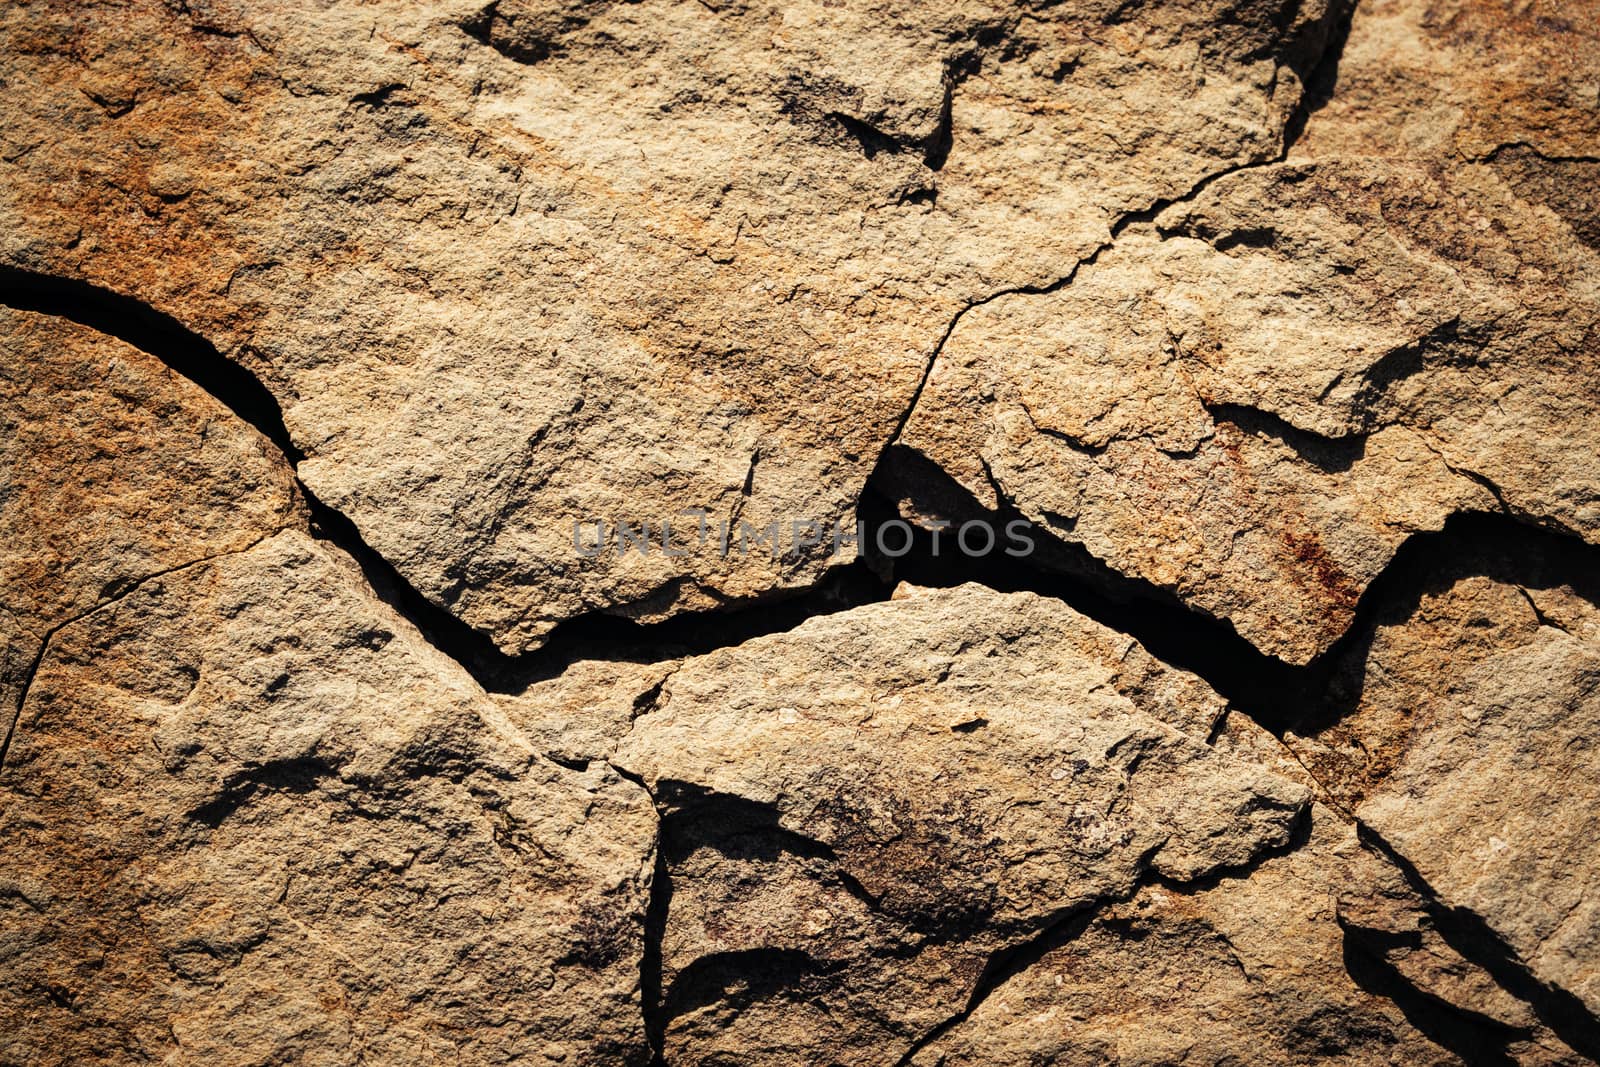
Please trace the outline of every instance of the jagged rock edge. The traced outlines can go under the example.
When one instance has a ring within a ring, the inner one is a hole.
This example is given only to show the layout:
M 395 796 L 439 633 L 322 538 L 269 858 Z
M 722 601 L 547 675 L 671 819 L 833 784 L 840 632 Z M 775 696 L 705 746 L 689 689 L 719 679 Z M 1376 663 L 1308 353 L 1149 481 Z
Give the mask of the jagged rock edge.
M 1600 1063 L 1600 1021 L 1577 996 L 1559 986 L 1539 981 L 1514 949 L 1476 914 L 1467 909 L 1447 904 L 1421 873 L 1405 856 L 1371 826 L 1356 820 L 1359 839 L 1364 847 L 1388 860 L 1401 872 L 1410 888 L 1422 899 L 1437 932 L 1456 953 L 1485 970 L 1498 986 L 1528 1005 L 1537 1017 L 1566 1044 L 1581 1055 Z
M 1244 661 L 1238 675 L 1293 680 L 1298 691 L 1323 688 L 1321 682 L 1363 632 L 1370 628 L 1377 613 L 1390 605 L 1405 600 L 1407 587 L 1414 584 L 1412 559 L 1438 555 L 1435 545 L 1463 535 L 1460 527 L 1467 522 L 1478 528 L 1466 530 L 1466 537 L 1537 536 L 1557 539 L 1567 550 L 1596 555 L 1600 550 L 1570 535 L 1525 523 L 1502 513 L 1463 513 L 1451 517 L 1444 530 L 1414 534 L 1401 545 L 1394 557 L 1363 594 L 1349 629 L 1321 656 L 1305 667 L 1294 667 L 1257 650 L 1235 632 L 1230 625 L 1175 602 L 1157 607 L 1157 614 L 1164 609 L 1171 618 L 1182 618 L 1186 632 L 1177 644 L 1192 647 L 1194 633 L 1210 630 L 1214 642 L 1220 635 Z M 484 677 L 484 662 L 498 656 L 505 661 L 540 660 L 539 677 L 559 672 L 561 657 L 551 657 L 540 650 L 523 657 L 508 657 L 494 649 L 491 642 L 428 601 L 404 580 L 386 560 L 364 543 L 354 525 L 347 517 L 320 502 L 302 487 L 315 533 L 350 555 L 361 568 L 376 594 L 414 625 L 433 644 L 459 663 L 489 688 L 495 686 L 495 677 Z M 157 345 L 139 342 L 140 332 L 101 328 L 104 315 L 92 313 L 95 305 L 78 309 L 77 314 L 64 314 L 34 294 L 33 301 L 0 294 L 0 302 L 19 309 L 66 317 L 125 340 L 161 359 L 165 364 L 184 375 L 274 442 L 289 460 L 297 454 L 280 424 L 266 415 L 276 414 L 275 407 L 263 410 L 238 402 L 241 389 L 237 375 L 245 375 L 261 393 L 270 397 L 247 370 L 221 358 L 210 345 L 186 330 L 182 334 L 216 357 L 219 366 L 234 368 L 232 388 L 218 388 L 206 372 L 212 368 L 192 368 L 182 359 L 173 359 Z M 1244 700 L 1236 689 L 1218 681 L 1215 670 L 1164 649 L 1162 641 L 1153 640 L 1149 627 L 1129 623 L 1128 618 L 1107 620 L 1090 606 L 1085 613 L 1142 642 L 1158 659 L 1195 671 L 1226 696 L 1234 707 L 1273 732 L 1281 734 L 1288 721 L 1260 701 Z M 1164 598 L 1161 590 L 1105 567 L 1106 572 L 1123 586 L 1123 594 L 1109 594 L 1086 587 L 1075 590 L 1067 588 L 1070 577 L 1029 568 L 1030 578 L 1019 587 L 1060 599 L 1079 610 L 1085 610 L 1085 595 L 1147 612 Z M 158 577 L 249 548 L 199 559 L 147 575 L 130 583 L 116 595 L 52 627 L 42 641 L 29 672 L 30 677 L 46 653 L 50 637 L 64 627 L 120 599 Z M 40 283 L 46 289 L 57 282 L 69 291 L 94 288 L 85 283 L 45 278 L 8 268 L 0 268 L 0 280 L 11 281 L 20 276 Z M 1557 1010 L 1568 1020 L 1555 1028 L 1562 1037 L 1572 1031 L 1570 996 L 1555 992 L 1546 994 L 1541 1016 L 1551 1014 L 1550 995 L 1564 1002 Z M 606 616 L 636 637 L 645 632 L 671 629 L 683 619 L 696 624 L 699 617 L 689 616 L 648 627 Z M 1027 946 L 1048 937 L 1050 932 L 1071 921 L 1072 916 L 1062 916 L 1027 942 L 1001 952 L 1007 959 L 1020 958 Z M 807 610 L 790 626 L 753 626 L 726 643 L 738 643 L 761 632 L 779 632 L 823 612 Z M 663 906 L 656 901 L 670 896 L 670 878 L 658 878 L 653 881 L 647 915 Z M 1590 1037 L 1595 1021 L 1586 1016 L 1576 1024 L 1579 1045 L 1600 1048 L 1600 1039 Z M 96 295 L 128 307 L 144 310 L 160 324 L 170 320 L 129 299 L 95 290 Z M 659 1034 L 665 1022 L 657 1017 L 662 1004 L 647 1005 L 647 1031 Z M 1004 976 L 985 983 L 982 979 L 974 993 L 979 996 L 1022 968 L 1005 969 Z M 7 737 L 7 746 L 26 698 L 27 686 L 23 686 Z M 996 588 L 1017 587 L 1019 582 L 997 582 L 978 576 L 979 581 Z M 1300 702 L 1292 698 L 1273 701 L 1277 706 L 1294 706 Z M 618 767 L 619 775 L 643 786 L 637 777 Z M 876 471 L 863 495 L 865 501 L 875 488 Z M 1055 289 L 1070 282 L 1070 274 L 1051 286 Z M 462 644 L 470 642 L 479 648 L 463 652 Z M 1010 507 L 1010 501 L 1002 496 L 1002 508 Z M 1520 964 L 1514 975 L 1527 975 Z M 769 611 L 759 611 L 760 616 L 769 617 Z M 1521 999 L 1527 994 L 1511 991 Z M 250 391 L 247 387 L 242 391 L 248 399 Z M 647 959 L 649 954 L 647 921 Z

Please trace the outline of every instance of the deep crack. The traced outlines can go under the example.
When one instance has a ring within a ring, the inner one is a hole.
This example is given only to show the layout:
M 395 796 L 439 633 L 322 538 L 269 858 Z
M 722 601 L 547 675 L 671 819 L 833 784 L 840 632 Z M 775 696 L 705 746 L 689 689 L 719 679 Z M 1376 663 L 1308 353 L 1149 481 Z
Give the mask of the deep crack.
M 1577 996 L 1566 990 L 1540 981 L 1512 948 L 1478 915 L 1468 909 L 1447 904 L 1410 861 L 1370 826 L 1358 822 L 1358 831 L 1364 844 L 1385 857 L 1399 869 L 1410 886 L 1423 900 L 1437 932 L 1456 952 L 1488 973 L 1500 987 L 1529 1005 L 1541 1021 L 1574 1051 L 1600 1062 L 1600 1021 Z

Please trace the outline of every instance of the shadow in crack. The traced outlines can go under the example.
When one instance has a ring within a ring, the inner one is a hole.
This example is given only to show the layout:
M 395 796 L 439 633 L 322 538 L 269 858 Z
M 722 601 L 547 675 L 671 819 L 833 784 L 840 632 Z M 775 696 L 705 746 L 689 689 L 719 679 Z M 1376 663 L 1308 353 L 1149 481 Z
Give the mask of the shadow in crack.
M 1574 993 L 1539 982 L 1522 960 L 1482 918 L 1471 911 L 1446 904 L 1413 864 L 1368 826 L 1357 825 L 1362 843 L 1385 857 L 1401 871 L 1410 887 L 1423 899 L 1439 936 L 1455 951 L 1487 972 L 1502 988 L 1530 1006 L 1538 1018 L 1566 1044 L 1585 1057 L 1600 1063 L 1600 1022 Z
M 1357 5 L 1356 0 L 1334 0 L 1322 22 L 1308 25 L 1305 40 L 1290 55 L 1288 64 L 1300 79 L 1304 89 L 1300 103 L 1285 126 L 1284 139 L 1285 155 L 1303 135 L 1309 120 L 1332 100 L 1337 87 L 1340 67 Z M 1299 11 L 1300 3 L 1285 5 L 1285 13 Z
M 1311 733 L 1347 715 L 1361 700 L 1365 663 L 1376 627 L 1409 618 L 1423 597 L 1468 576 L 1481 575 L 1533 589 L 1568 583 L 1592 601 L 1600 604 L 1600 548 L 1562 532 L 1535 526 L 1496 512 L 1453 515 L 1441 531 L 1416 534 L 1403 543 L 1386 568 L 1361 594 L 1352 623 L 1343 636 L 1309 664 L 1299 667 L 1259 651 L 1226 621 L 1202 613 L 1156 585 L 1118 573 L 1078 545 L 1036 529 L 1037 551 L 1022 559 L 998 551 L 976 558 L 952 549 L 948 532 L 936 556 L 931 532 L 917 525 L 910 550 L 895 560 L 874 559 L 873 566 L 892 580 L 940 588 L 974 581 L 1004 592 L 1027 591 L 1060 599 L 1076 611 L 1137 639 L 1157 658 L 1198 675 L 1252 719 L 1279 736 L 1289 729 Z M 980 518 L 998 527 L 1025 517 L 1009 504 L 990 512 L 941 469 L 910 449 L 895 445 L 869 483 L 874 513 L 943 518 L 958 523 Z
M 63 318 L 118 339 L 150 355 L 201 388 L 265 436 L 285 455 L 292 467 L 304 457 L 289 436 L 278 401 L 254 373 L 220 353 L 214 345 L 173 318 L 136 299 L 79 280 L 34 273 L 0 265 L 0 304 L 23 311 Z
M 1366 992 L 1393 1002 L 1412 1025 L 1435 1043 L 1459 1056 L 1466 1063 L 1497 1067 L 1509 1067 L 1518 1061 L 1506 1050 L 1509 1045 L 1530 1038 L 1529 1033 L 1475 1012 L 1465 1010 L 1425 993 L 1414 986 L 1383 956 L 1382 945 L 1374 942 L 1372 932 L 1345 927 L 1342 949 L 1344 967 L 1356 985 Z

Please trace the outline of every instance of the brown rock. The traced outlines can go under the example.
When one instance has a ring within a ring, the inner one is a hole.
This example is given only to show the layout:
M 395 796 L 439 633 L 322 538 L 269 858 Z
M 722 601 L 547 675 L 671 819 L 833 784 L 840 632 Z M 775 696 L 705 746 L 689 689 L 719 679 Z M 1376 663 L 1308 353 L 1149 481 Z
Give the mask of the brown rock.
M 690 524 L 697 508 L 715 522 L 851 524 L 862 487 L 956 310 L 1003 289 L 1052 283 L 1107 239 L 1114 220 L 1185 192 L 1219 169 L 1274 157 L 1333 15 L 1319 0 L 1284 18 L 1273 3 L 1132 10 L 1101 0 L 1038 9 L 973 2 L 909 12 L 885 4 L 495 3 L 471 0 L 384 6 L 40 2 L 0 13 L 12 120 L 0 145 L 0 262 L 126 291 L 180 319 L 259 374 L 280 400 L 308 488 L 343 513 L 418 589 L 514 653 L 535 647 L 558 620 L 601 609 L 648 618 L 810 583 L 829 562 L 824 552 L 583 557 L 574 547 L 575 522 Z
M 23 0 L 0 6 L 0 726 L 0 1063 L 426 1064 L 1579 1064 L 1600 1057 L 1600 914 L 1591 898 L 1600 677 L 1600 399 L 1600 8 L 1531 0 L 1245 0 L 887 3 L 882 0 L 406 0 L 381 4 Z M 903 565 L 843 535 L 897 507 L 906 519 L 1031 519 L 1036 553 L 977 562 L 918 547 Z
M 646 1059 L 637 970 L 656 821 L 646 796 L 602 765 L 580 775 L 545 762 L 518 736 L 474 682 L 363 589 L 359 570 L 301 533 L 287 531 L 251 548 L 151 579 L 118 601 L 58 631 L 30 691 L 0 787 L 1 878 L 0 1002 L 7 1020 L 0 1056 L 13 1063 L 66 1064 L 164 1059 L 217 1063 L 516 1062 L 542 1055 L 572 1063 L 608 1064 Z
M 1458 1063 L 1411 1026 L 1394 1003 L 1359 988 L 1346 972 L 1344 938 L 1335 913 L 1335 894 L 1356 884 L 1370 884 L 1378 863 L 1357 845 L 1353 829 L 1326 808 L 1317 807 L 1304 845 L 1266 860 L 1243 876 L 1227 875 L 1197 887 L 1164 884 L 1147 886 L 1129 901 L 1110 905 L 1065 933 L 1062 942 L 996 989 L 957 1025 L 918 1053 L 917 1064 L 1167 1064 Z
M 124 594 L 152 576 L 247 547 L 302 519 L 292 474 L 278 451 L 206 393 L 140 350 L 72 323 L 0 307 L 0 461 L 4 470 L 0 504 L 0 630 L 10 651 L 0 670 L 1 719 L 7 728 L 42 644 L 51 631 Z
M 1588 388 L 1600 314 L 1595 254 L 1482 165 L 1445 173 L 1421 164 L 1368 160 L 1273 166 L 1228 177 L 1157 218 L 1155 234 L 1129 234 L 1056 293 L 1003 297 L 966 314 L 946 344 L 901 441 L 904 448 L 938 463 L 985 507 L 1008 503 L 1058 537 L 1235 625 L 1256 647 L 1296 663 L 1308 662 L 1347 630 L 1360 596 L 1406 539 L 1462 510 L 1500 510 L 1600 540 L 1600 488 L 1592 461 L 1600 430 Z
M 1379 622 L 1350 684 L 1359 685 L 1354 711 L 1333 723 L 1292 733 L 1288 740 L 1334 801 L 1351 812 L 1414 870 L 1417 878 L 1444 906 L 1478 918 L 1512 962 L 1555 996 L 1575 998 L 1592 1015 L 1600 1001 L 1593 965 L 1600 939 L 1600 915 L 1589 900 L 1588 849 L 1600 787 L 1589 752 L 1596 714 L 1595 679 L 1600 668 L 1600 594 L 1587 574 L 1576 589 L 1565 577 L 1518 584 L 1515 562 L 1492 557 L 1464 575 L 1438 563 L 1415 603 L 1398 607 Z
M 241 550 L 299 519 L 290 470 L 273 447 L 210 396 L 142 351 L 72 323 L 0 307 L 6 358 L 0 361 L 0 410 L 6 423 L 0 443 L 8 479 L 0 514 L 8 535 L 0 549 L 0 579 L 7 609 L 36 632 L 83 613 L 149 575 L 210 556 Z
M 1146 875 L 1186 882 L 1240 864 L 1285 841 L 1307 798 L 1305 788 L 1257 768 L 1218 756 L 1180 726 L 1209 725 L 1221 705 L 1196 679 L 1150 665 L 1138 645 L 1075 614 L 1058 601 L 967 586 L 915 595 L 811 621 L 794 631 L 684 662 L 617 749 L 616 763 L 648 784 L 663 811 L 668 890 L 662 949 L 662 988 L 666 1051 L 670 1062 L 897 1062 L 919 1037 L 959 1011 L 996 957 L 1089 907 L 1128 895 Z

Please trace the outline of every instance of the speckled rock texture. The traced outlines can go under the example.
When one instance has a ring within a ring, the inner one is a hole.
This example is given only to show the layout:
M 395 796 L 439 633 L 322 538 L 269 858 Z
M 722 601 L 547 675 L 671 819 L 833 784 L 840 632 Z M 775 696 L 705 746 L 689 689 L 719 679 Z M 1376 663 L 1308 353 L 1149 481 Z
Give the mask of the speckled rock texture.
M 1600 1053 L 1600 5 L 1593 0 L 953 0 L 11 0 L 0 15 L 0 1067 L 532 1064 L 602 1067 L 1583 1064 Z

